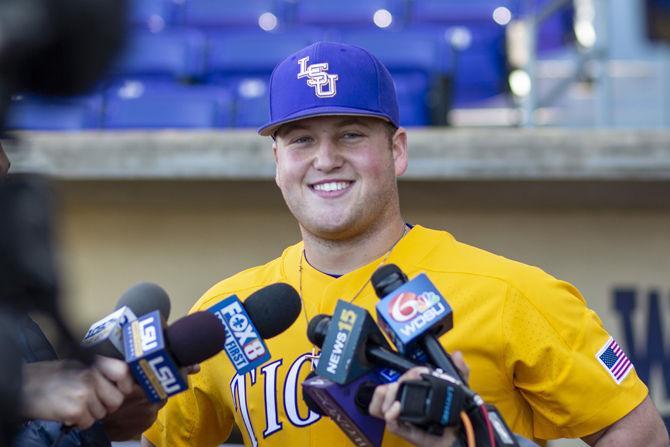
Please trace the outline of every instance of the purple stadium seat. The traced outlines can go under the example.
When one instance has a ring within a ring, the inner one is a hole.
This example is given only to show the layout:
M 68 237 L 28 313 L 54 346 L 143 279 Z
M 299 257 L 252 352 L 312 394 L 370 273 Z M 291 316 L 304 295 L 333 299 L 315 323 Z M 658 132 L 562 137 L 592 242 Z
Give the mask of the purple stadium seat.
M 295 8 L 295 19 L 297 24 L 312 25 L 327 25 L 352 26 L 373 25 L 373 18 L 376 11 L 384 9 L 390 12 L 393 17 L 393 24 L 402 24 L 404 20 L 404 2 L 399 0 L 340 0 L 336 1 L 328 0 L 299 0 Z
M 288 55 L 320 39 L 320 31 L 310 28 L 308 29 L 294 29 L 289 31 L 273 33 L 253 30 L 213 33 L 209 34 L 209 47 L 207 63 L 207 79 L 215 83 L 236 83 L 241 79 L 251 76 L 269 79 L 271 72 L 275 65 Z
M 283 18 L 277 7 L 277 1 L 273 0 L 184 0 L 181 15 L 181 19 L 182 23 L 188 26 L 192 26 L 204 28 L 211 27 L 258 27 L 259 18 L 265 13 L 271 13 L 279 20 Z
M 199 76 L 203 73 L 206 44 L 205 36 L 199 30 L 187 29 L 172 29 L 157 33 L 153 33 L 146 31 L 138 31 L 131 36 L 128 47 L 114 70 L 117 76 L 142 77 L 148 77 L 166 79 L 191 78 Z
M 413 0 L 411 3 L 410 19 L 412 23 L 436 23 L 444 25 L 466 25 L 476 22 L 480 23 L 493 22 L 493 11 L 498 7 L 506 7 L 514 14 L 517 10 L 516 4 L 518 0 Z
M 96 128 L 100 126 L 102 111 L 102 95 L 94 95 L 89 97 L 84 97 L 61 99 L 34 97 L 19 97 L 12 100 L 7 118 L 6 127 L 10 129 L 71 131 Z
M 471 41 L 468 46 L 454 53 L 453 67 L 454 79 L 453 91 L 454 95 L 453 102 L 457 105 L 462 105 L 477 101 L 497 95 L 505 91 L 507 67 L 505 55 L 505 43 L 503 30 L 498 26 L 494 24 L 487 27 L 479 26 L 463 27 L 470 31 Z
M 232 97 L 227 89 L 215 86 L 190 86 L 168 82 L 157 82 L 137 80 L 128 80 L 110 88 L 107 93 L 104 127 L 110 129 L 141 128 L 145 129 L 168 128 L 206 128 L 229 127 L 231 122 Z
M 408 126 L 428 125 L 430 120 L 430 107 L 428 99 L 437 78 L 441 73 L 448 72 L 445 63 L 442 59 L 447 52 L 440 34 L 435 32 L 426 32 L 419 30 L 405 30 L 397 31 L 376 29 L 378 30 L 362 30 L 343 32 L 340 39 L 344 42 L 360 46 L 378 57 L 390 71 L 394 80 L 398 96 L 402 124 Z
M 158 32 L 162 30 L 173 23 L 175 18 L 174 15 L 175 3 L 170 0 L 134 0 L 129 2 L 130 10 L 130 21 L 133 25 L 151 30 L 153 32 Z
M 252 128 L 256 129 L 267 122 L 269 115 L 268 78 L 240 78 L 234 86 L 234 93 L 235 97 L 234 106 L 234 115 L 233 122 L 235 127 L 242 128 Z

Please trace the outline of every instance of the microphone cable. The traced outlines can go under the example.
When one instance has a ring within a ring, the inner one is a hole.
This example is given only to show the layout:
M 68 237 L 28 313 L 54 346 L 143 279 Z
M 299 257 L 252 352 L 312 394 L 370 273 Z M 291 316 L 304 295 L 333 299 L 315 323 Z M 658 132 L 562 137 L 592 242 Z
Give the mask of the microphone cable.
M 473 425 L 469 417 L 465 411 L 461 411 L 460 414 L 462 425 L 465 431 L 467 443 L 467 447 L 476 447 L 476 443 Z

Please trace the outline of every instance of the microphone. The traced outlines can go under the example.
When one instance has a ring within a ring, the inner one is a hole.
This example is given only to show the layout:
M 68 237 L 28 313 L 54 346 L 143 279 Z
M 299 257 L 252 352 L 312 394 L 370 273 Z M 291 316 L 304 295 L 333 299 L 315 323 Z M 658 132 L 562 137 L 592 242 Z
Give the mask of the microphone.
M 302 383 L 304 399 L 313 411 L 331 418 L 356 446 L 381 446 L 385 424 L 383 420 L 370 416 L 368 412 L 369 403 L 376 385 L 396 381 L 400 374 L 395 370 L 404 371 L 416 365 L 386 348 L 388 344 L 367 311 L 344 301 L 340 301 L 337 305 L 333 317 L 323 314 L 317 315 L 309 322 L 307 334 L 310 341 L 323 350 L 316 370 L 317 376 L 310 377 Z M 334 363 L 345 366 L 335 371 L 329 371 Z M 375 365 L 389 366 L 395 369 L 377 368 Z M 336 332 L 334 346 L 329 339 Z M 321 376 L 324 369 L 326 376 Z
M 263 340 L 273 338 L 288 329 L 299 316 L 301 309 L 301 300 L 296 290 L 291 286 L 285 283 L 274 283 L 253 293 L 243 302 L 234 294 L 206 310 L 216 315 L 223 326 L 226 338 L 224 350 L 235 367 L 238 374 L 242 375 L 260 366 L 272 357 Z
M 154 283 L 148 282 L 140 282 L 129 288 L 118 300 L 115 309 L 119 309 L 126 305 L 136 316 L 142 316 L 157 309 L 166 322 L 169 318 L 171 309 L 171 305 L 169 297 L 166 291 L 160 286 Z
M 160 311 L 153 311 L 125 325 L 123 331 L 125 359 L 135 379 L 151 402 L 158 402 L 189 388 L 186 380 L 179 368 L 199 363 L 217 354 L 225 344 L 226 333 L 215 316 L 206 311 L 196 312 L 178 320 L 164 330 Z
M 371 278 L 371 283 L 380 301 L 376 304 L 377 318 L 380 326 L 393 342 L 399 351 L 413 358 L 423 358 L 426 354 L 432 364 L 446 373 L 466 384 L 467 382 L 437 339 L 453 327 L 453 310 L 425 274 L 421 274 L 409 281 L 400 268 L 394 264 L 386 264 L 375 271 Z
M 354 445 L 364 447 L 381 446 L 385 424 L 383 420 L 369 415 L 367 409 L 375 387 L 383 382 L 376 371 L 372 371 L 345 385 L 340 385 L 317 375 L 308 378 L 302 383 L 304 399 L 310 409 L 319 414 L 327 416 L 347 435 Z
M 97 354 L 124 360 L 123 341 L 123 327 L 128 323 L 137 319 L 137 316 L 141 316 L 157 309 L 166 322 L 170 312 L 170 300 L 164 289 L 153 283 L 143 282 L 130 287 L 118 300 L 116 310 L 109 315 L 94 323 L 86 333 L 81 343 L 82 347 L 89 348 Z
M 340 299 L 337 304 L 332 318 L 325 315 L 319 315 L 313 318 L 308 325 L 308 339 L 322 350 L 320 358 L 316 371 L 318 375 L 339 384 L 346 384 L 355 380 L 379 366 L 393 369 L 399 372 L 404 372 L 417 365 L 391 350 L 388 343 L 370 315 L 366 310 Z
M 371 282 L 380 301 L 376 305 L 378 320 L 383 330 L 393 341 L 399 351 L 417 357 L 427 354 L 433 364 L 444 372 L 443 376 L 438 372 L 422 376 L 424 381 L 405 382 L 399 391 L 401 398 L 401 412 L 400 419 L 417 424 L 430 432 L 441 433 L 441 427 L 457 423 L 455 409 L 463 403 L 476 428 L 477 444 L 489 444 L 492 437 L 496 446 L 518 447 L 518 438 L 509 429 L 495 406 L 486 403 L 475 393 L 467 387 L 467 382 L 436 338 L 453 328 L 453 313 L 451 308 L 425 274 L 421 274 L 410 280 L 394 263 L 381 266 L 372 276 Z M 441 377 L 444 382 L 435 379 Z

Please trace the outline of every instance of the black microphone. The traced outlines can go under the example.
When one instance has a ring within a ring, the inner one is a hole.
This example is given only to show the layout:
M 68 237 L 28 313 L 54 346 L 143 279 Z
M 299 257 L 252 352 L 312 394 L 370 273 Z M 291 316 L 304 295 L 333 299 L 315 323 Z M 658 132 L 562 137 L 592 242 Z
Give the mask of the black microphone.
M 296 320 L 300 314 L 302 308 L 300 297 L 295 289 L 287 283 L 274 283 L 256 291 L 247 298 L 243 303 L 244 307 L 251 318 L 259 333 L 263 339 L 270 339 L 282 333 L 290 327 Z
M 275 283 L 256 291 L 243 302 L 235 295 L 231 295 L 207 310 L 218 317 L 226 332 L 226 342 L 224 346 L 224 350 L 235 367 L 238 374 L 242 375 L 260 366 L 270 359 L 270 353 L 264 341 L 278 335 L 288 329 L 298 317 L 301 311 L 301 300 L 296 290 L 290 285 L 283 283 Z
M 371 277 L 371 283 L 380 300 L 376 306 L 379 324 L 394 342 L 400 351 L 409 355 L 413 358 L 421 358 L 425 352 L 433 365 L 467 385 L 467 382 L 437 338 L 453 327 L 453 313 L 444 299 L 425 275 L 420 275 L 410 281 L 396 264 L 386 264 L 377 269 Z
M 339 300 L 332 318 L 326 315 L 318 315 L 311 320 L 308 326 L 308 339 L 323 350 L 316 370 L 318 375 L 339 384 L 346 384 L 362 376 L 377 367 L 390 368 L 399 372 L 404 372 L 418 365 L 392 351 L 386 340 L 368 312 L 364 309 L 342 300 Z
M 225 342 L 225 332 L 216 317 L 208 312 L 203 311 L 190 314 L 177 320 L 165 329 L 166 347 L 176 361 L 177 365 L 182 367 L 194 365 L 206 360 L 220 352 Z
M 170 311 L 170 300 L 164 289 L 154 283 L 142 282 L 131 287 L 119 298 L 115 311 L 93 324 L 87 332 L 81 343 L 83 347 L 88 348 L 97 354 L 120 359 L 124 359 L 123 336 L 123 329 L 125 325 L 154 310 L 158 310 L 163 320 L 167 321 Z
M 227 335 L 215 315 L 205 311 L 197 312 L 183 317 L 164 329 L 163 318 L 158 311 L 153 311 L 125 325 L 123 332 L 125 359 L 135 379 L 151 402 L 158 402 L 189 388 L 186 379 L 180 368 L 202 362 L 222 351 Z
M 316 376 L 307 378 L 302 384 L 304 399 L 310 408 L 317 407 L 318 413 L 327 415 L 347 436 L 357 446 L 381 446 L 385 423 L 380 419 L 369 416 L 367 408 L 375 386 L 397 380 L 399 376 L 398 371 L 403 372 L 415 366 L 415 364 L 390 350 L 388 344 L 367 311 L 344 301 L 339 301 L 332 318 L 324 314 L 314 316 L 308 325 L 307 333 L 309 341 L 322 349 Z M 393 371 L 381 369 L 377 366 L 390 367 Z
M 126 306 L 138 317 L 146 314 L 157 309 L 166 322 L 169 318 L 171 307 L 170 299 L 166 291 L 160 286 L 154 283 L 148 282 L 140 282 L 129 288 L 119 299 L 115 308 L 117 310 L 124 306 Z

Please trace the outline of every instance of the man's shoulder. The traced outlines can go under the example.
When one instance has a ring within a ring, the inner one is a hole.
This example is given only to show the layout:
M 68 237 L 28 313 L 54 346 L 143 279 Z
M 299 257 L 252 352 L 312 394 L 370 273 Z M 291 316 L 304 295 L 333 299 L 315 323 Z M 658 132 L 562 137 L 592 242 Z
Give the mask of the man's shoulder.
M 418 263 L 417 268 L 436 273 L 443 273 L 453 275 L 461 275 L 480 280 L 500 281 L 522 291 L 543 282 L 557 280 L 553 276 L 534 265 L 505 257 L 496 253 L 458 240 L 447 231 L 440 230 L 424 229 L 425 236 L 433 241 L 432 249 Z
M 192 311 L 203 310 L 232 295 L 236 295 L 242 300 L 255 291 L 265 286 L 279 282 L 286 282 L 286 275 L 283 268 L 284 259 L 287 255 L 296 246 L 292 246 L 285 249 L 282 255 L 264 264 L 249 268 L 233 275 L 215 284 L 208 290 L 201 297 L 193 306 Z

